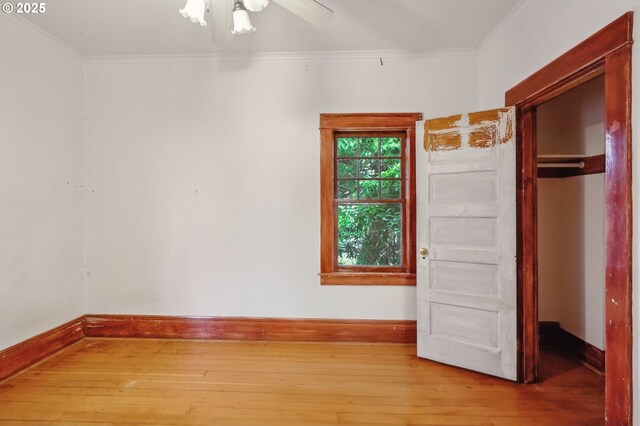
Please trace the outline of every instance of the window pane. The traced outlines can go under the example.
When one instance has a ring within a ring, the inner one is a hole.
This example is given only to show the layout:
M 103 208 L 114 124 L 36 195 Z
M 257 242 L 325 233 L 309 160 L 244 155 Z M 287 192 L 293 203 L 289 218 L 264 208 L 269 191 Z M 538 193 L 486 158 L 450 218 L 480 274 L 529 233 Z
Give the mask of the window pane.
M 360 173 L 359 177 L 364 178 L 375 178 L 379 177 L 378 171 L 379 167 L 379 160 L 364 159 L 360 161 Z
M 380 180 L 359 180 L 360 190 L 359 198 L 364 199 L 375 199 L 380 198 L 379 187 Z
M 381 156 L 386 157 L 399 157 L 401 148 L 401 138 L 381 138 Z
M 360 156 L 364 157 L 379 156 L 379 138 L 360 138 Z
M 399 202 L 389 204 L 338 204 L 338 264 L 342 266 L 348 265 L 389 266 L 397 266 L 402 264 L 402 227 L 401 206 Z
M 381 161 L 381 178 L 401 178 L 401 159 L 385 159 Z
M 389 181 L 381 181 L 381 198 L 386 199 L 400 199 L 401 189 L 401 180 L 391 180 Z
M 357 177 L 357 160 L 352 160 L 348 159 L 346 160 L 338 160 L 337 163 L 338 174 L 338 178 L 353 178 Z
M 358 138 L 338 138 L 337 140 L 338 150 L 337 148 L 338 157 L 352 157 L 357 156 L 357 150 Z
M 357 181 L 353 180 L 338 180 L 338 199 L 358 199 L 357 188 Z

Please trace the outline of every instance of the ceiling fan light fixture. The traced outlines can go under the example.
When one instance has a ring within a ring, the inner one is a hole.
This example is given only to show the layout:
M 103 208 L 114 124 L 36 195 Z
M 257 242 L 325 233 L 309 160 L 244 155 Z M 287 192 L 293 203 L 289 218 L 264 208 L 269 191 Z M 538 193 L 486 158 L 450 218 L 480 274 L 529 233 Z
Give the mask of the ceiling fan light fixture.
M 192 22 L 198 24 L 202 26 L 206 26 L 205 15 L 206 10 L 207 6 L 206 0 L 187 0 L 187 1 L 183 9 L 179 9 L 179 13 L 184 17 L 188 19 Z
M 259 12 L 265 9 L 269 3 L 269 0 L 243 0 L 243 3 L 247 10 L 251 12 Z
M 243 3 L 239 0 L 235 0 L 233 11 L 234 28 L 231 33 L 235 35 L 244 34 L 253 32 L 257 29 L 252 25 L 248 13 Z

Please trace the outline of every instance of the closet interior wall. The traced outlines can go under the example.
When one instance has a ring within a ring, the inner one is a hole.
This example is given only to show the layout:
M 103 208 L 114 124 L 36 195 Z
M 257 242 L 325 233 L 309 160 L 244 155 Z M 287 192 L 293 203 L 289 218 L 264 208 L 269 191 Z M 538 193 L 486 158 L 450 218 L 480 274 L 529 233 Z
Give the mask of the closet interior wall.
M 562 329 L 604 351 L 605 342 L 604 307 L 605 282 L 604 233 L 604 173 L 562 178 L 538 178 L 538 274 L 539 322 L 553 321 L 559 322 Z M 538 155 L 575 155 L 593 156 L 604 153 L 604 77 L 597 77 L 553 99 L 537 108 L 537 133 Z

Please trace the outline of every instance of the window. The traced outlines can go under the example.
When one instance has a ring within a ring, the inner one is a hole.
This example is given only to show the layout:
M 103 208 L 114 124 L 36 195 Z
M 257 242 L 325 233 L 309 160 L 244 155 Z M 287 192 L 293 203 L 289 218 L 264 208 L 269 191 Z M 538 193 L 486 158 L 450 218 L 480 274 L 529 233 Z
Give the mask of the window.
M 394 114 L 320 114 L 321 144 L 321 284 L 376 285 L 415 285 L 415 122 L 421 119 L 420 113 L 398 113 Z

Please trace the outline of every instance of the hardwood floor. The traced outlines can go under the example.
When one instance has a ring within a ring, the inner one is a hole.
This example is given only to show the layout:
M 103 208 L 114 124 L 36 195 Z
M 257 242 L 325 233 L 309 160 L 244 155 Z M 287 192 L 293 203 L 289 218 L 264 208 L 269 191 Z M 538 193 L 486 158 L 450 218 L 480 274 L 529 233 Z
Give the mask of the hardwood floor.
M 125 339 L 85 338 L 19 375 L 0 384 L 0 425 L 105 425 L 142 424 L 165 425 L 257 425 L 262 426 L 337 425 L 557 425 L 603 425 L 604 378 L 555 352 L 545 356 L 544 382 L 534 385 L 521 385 L 415 358 L 415 344 L 375 344 Z

